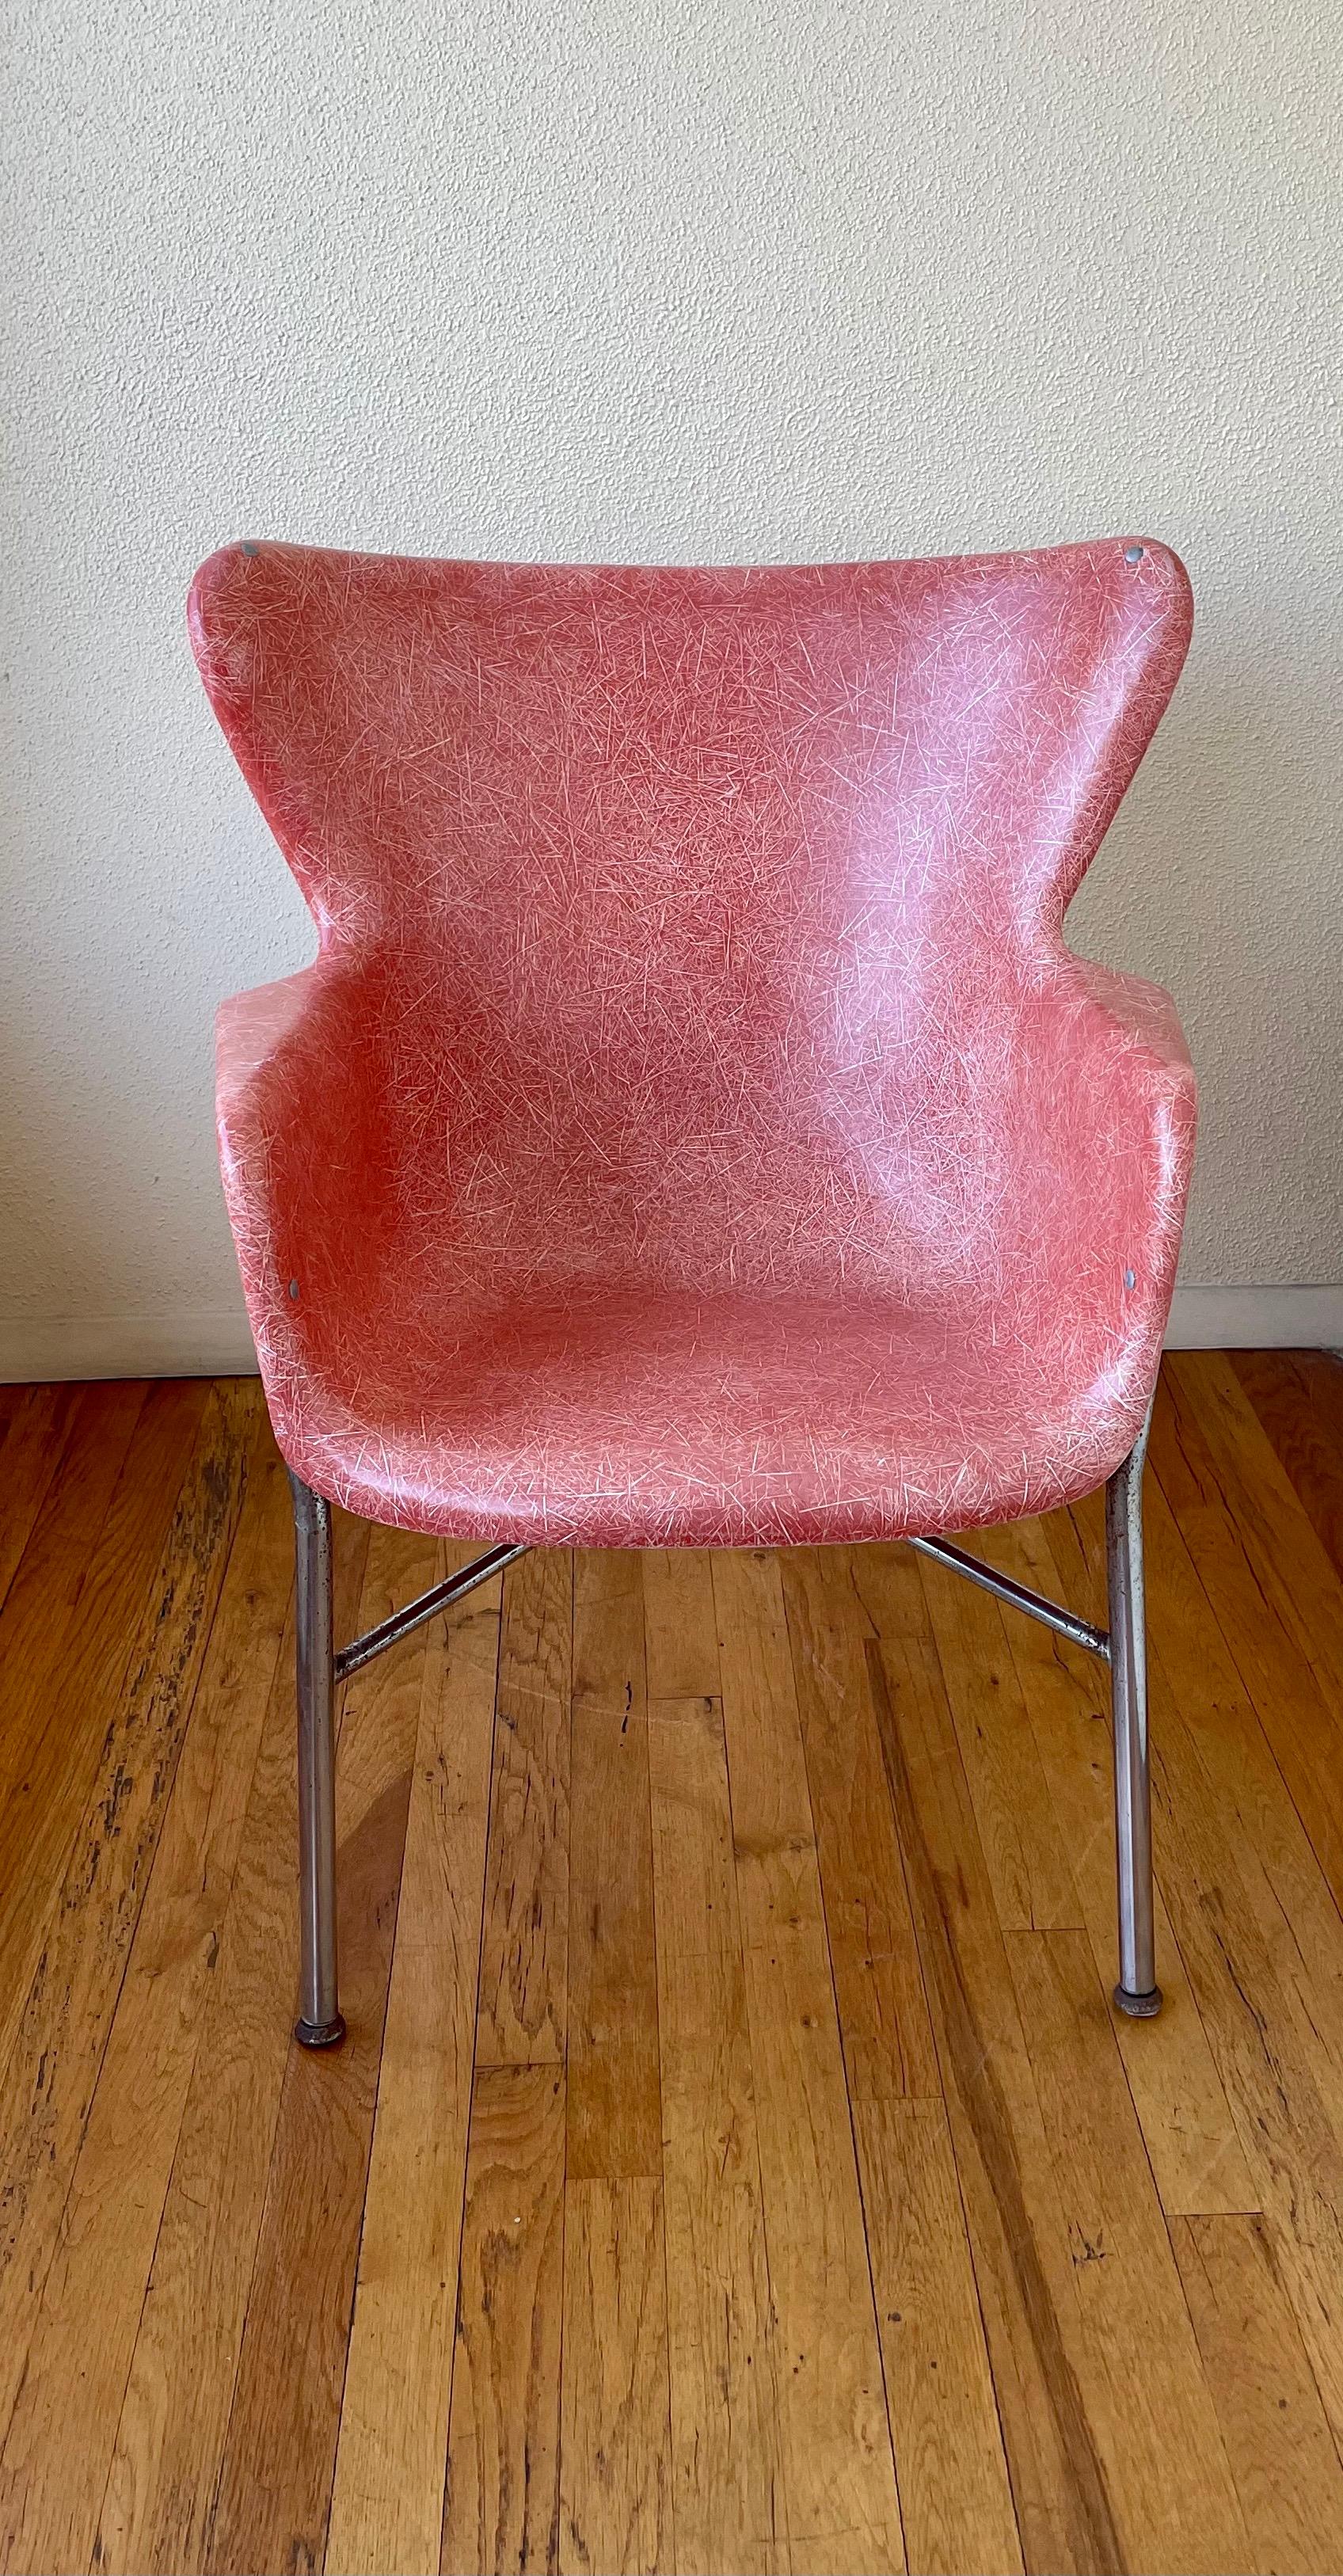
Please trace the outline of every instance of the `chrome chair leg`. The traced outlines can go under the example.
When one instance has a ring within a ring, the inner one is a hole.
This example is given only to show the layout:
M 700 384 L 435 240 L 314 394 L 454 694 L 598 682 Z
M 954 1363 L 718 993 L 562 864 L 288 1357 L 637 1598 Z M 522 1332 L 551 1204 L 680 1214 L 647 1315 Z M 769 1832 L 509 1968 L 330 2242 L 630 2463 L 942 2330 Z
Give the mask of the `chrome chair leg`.
M 1113 1725 L 1120 1979 L 1113 1992 L 1116 2006 L 1135 2018 L 1154 2017 L 1163 2004 L 1155 1973 L 1142 1516 L 1142 1480 L 1151 1416 L 1151 1408 L 1132 1452 L 1106 1485 L 1106 1526 Z
M 316 2049 L 335 2045 L 346 2035 L 337 1990 L 333 1591 L 331 1511 L 329 1504 L 291 1473 L 296 1549 L 296 1609 L 301 1945 L 300 2015 L 294 2033 L 303 2046 Z

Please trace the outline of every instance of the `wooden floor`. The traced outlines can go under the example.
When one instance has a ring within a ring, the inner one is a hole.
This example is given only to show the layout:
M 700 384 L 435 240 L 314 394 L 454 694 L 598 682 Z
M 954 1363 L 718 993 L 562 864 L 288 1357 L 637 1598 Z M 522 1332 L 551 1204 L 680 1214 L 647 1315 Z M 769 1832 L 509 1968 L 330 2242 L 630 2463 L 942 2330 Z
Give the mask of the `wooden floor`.
M 1343 2537 L 1343 1365 L 1317 1354 L 1171 1359 L 1153 1435 L 1147 1511 L 1162 2019 L 1115 2019 L 1108 1725 L 1101 1668 L 907 1551 L 532 1557 L 346 1687 L 339 1751 L 345 2049 L 322 2059 L 296 2051 L 291 1549 L 287 1490 L 253 1381 L 0 1389 L 0 2565 L 10 2570 L 197 2571 L 787 2571 L 1340 2570 Z M 1095 1503 L 976 1541 L 998 1566 L 1102 1616 L 1101 1514 Z M 340 1521 L 339 1626 L 364 1626 L 468 1553 Z

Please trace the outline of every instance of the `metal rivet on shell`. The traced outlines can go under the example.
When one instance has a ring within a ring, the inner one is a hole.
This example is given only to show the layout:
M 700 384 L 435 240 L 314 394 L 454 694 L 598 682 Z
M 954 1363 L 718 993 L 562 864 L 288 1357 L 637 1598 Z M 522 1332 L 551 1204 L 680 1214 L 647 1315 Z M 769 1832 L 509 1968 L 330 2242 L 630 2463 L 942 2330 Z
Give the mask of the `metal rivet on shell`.
M 293 1277 L 288 1284 L 288 1293 L 291 1300 L 297 1300 L 300 1293 L 299 1279 Z
M 1144 558 L 1144 547 L 1134 544 L 1125 549 L 1125 561 L 1131 565 L 1136 564 Z
M 1136 1273 L 1131 1267 L 1124 1271 L 1124 1286 L 1126 1290 L 1131 1291 L 1136 1287 Z

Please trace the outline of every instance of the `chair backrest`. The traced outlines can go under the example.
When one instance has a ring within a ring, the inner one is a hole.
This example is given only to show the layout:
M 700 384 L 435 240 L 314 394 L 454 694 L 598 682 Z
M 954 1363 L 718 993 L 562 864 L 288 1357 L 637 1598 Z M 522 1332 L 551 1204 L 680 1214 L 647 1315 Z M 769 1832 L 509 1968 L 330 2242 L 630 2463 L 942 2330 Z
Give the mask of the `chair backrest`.
M 682 1237 L 721 1230 L 726 1276 L 800 1262 L 819 1208 L 858 1245 L 858 1269 L 888 1268 L 858 1207 L 877 1180 L 872 1224 L 889 1232 L 893 1200 L 916 1190 L 919 1159 L 1001 1107 L 1022 1009 L 1061 967 L 1061 919 L 1173 688 L 1190 632 L 1189 584 L 1175 556 L 1147 540 L 1117 539 L 1015 555 L 780 569 L 700 570 L 532 567 L 379 558 L 260 543 L 227 548 L 202 567 L 191 596 L 192 643 L 215 711 L 318 922 L 324 947 L 367 971 L 386 1046 L 437 1065 L 436 1111 L 469 1141 L 457 1171 L 511 1169 L 550 1201 L 564 1173 L 576 1228 L 676 1268 Z

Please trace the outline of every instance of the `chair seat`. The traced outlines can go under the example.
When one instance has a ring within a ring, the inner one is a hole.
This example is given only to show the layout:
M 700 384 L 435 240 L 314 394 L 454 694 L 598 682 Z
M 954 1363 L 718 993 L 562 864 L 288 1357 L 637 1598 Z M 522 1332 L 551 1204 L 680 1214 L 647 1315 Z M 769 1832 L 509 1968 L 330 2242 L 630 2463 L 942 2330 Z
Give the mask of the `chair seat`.
M 192 588 L 192 636 L 211 699 L 313 912 L 321 947 L 310 968 L 220 1008 L 218 1115 L 223 1174 L 256 1347 L 282 1452 L 315 1492 L 378 1519 L 469 1539 L 742 1545 L 929 1534 L 1042 1509 L 1104 1481 L 1139 1434 L 1169 1305 L 1193 1141 L 1194 1079 L 1168 996 L 1073 956 L 1062 917 L 1173 686 L 1189 634 L 1189 584 L 1174 556 L 1147 541 L 1110 539 L 1018 555 L 840 566 L 689 569 L 419 563 L 249 542 L 210 559 Z
M 935 1534 L 1045 1510 L 1097 1486 L 1127 1454 L 1142 1416 L 1148 1360 L 1134 1350 L 1134 1369 L 1072 1367 L 1003 1341 L 987 1309 L 964 1299 L 916 1311 L 884 1299 L 585 1290 L 525 1307 L 410 1316 L 387 1310 L 382 1334 L 364 1318 L 332 1339 L 345 1361 L 315 1349 L 275 1410 L 288 1461 L 318 1491 L 367 1517 L 456 1537 L 563 1545 L 777 1545 Z

